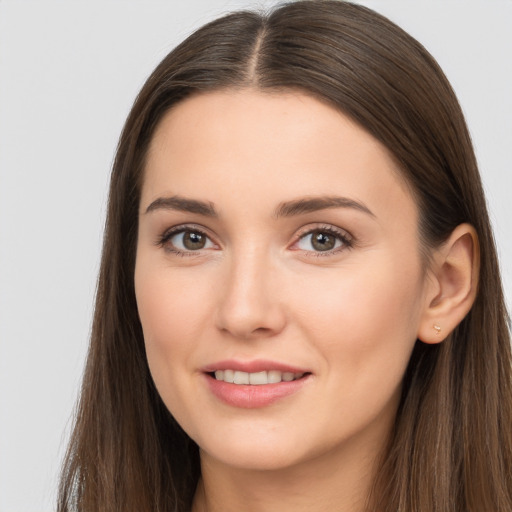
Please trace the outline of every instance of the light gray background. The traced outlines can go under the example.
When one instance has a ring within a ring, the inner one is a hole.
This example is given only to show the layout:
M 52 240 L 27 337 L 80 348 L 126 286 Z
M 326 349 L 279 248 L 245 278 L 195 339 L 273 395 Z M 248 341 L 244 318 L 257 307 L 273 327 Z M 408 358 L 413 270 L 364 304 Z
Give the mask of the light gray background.
M 202 0 L 174 1 L 46 1 L 0 0 L 0 512 L 36 512 L 53 510 L 58 468 L 65 446 L 87 345 L 103 227 L 108 176 L 118 136 L 133 99 L 148 74 L 170 49 L 194 29 L 219 14 L 241 7 L 266 7 L 276 2 Z M 374 8 L 404 27 L 430 50 L 445 70 L 459 96 L 473 136 L 488 197 L 502 263 L 509 306 L 512 301 L 512 202 L 509 196 L 512 185 L 512 0 L 376 0 L 360 2 Z

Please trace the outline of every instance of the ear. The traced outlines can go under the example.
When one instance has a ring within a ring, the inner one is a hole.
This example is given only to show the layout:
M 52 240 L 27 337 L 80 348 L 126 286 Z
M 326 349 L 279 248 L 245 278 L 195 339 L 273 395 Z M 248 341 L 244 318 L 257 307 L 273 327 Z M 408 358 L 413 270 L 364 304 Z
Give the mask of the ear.
M 461 224 L 453 231 L 448 240 L 444 243 L 434 252 L 427 279 L 425 301 L 424 308 L 418 331 L 418 338 L 425 343 L 433 344 L 443 341 L 465 317 L 471 308 L 475 299 L 477 291 L 480 261 L 478 239 L 475 229 L 470 224 Z

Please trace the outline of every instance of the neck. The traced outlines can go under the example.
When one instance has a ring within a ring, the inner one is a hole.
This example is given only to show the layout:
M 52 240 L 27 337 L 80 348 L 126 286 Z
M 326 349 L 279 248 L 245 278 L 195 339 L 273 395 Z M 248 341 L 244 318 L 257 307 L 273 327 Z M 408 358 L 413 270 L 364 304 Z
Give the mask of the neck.
M 375 472 L 376 463 L 375 454 L 381 451 L 374 446 L 361 446 L 356 443 L 351 443 L 350 447 L 341 448 L 287 468 L 267 470 L 241 468 L 230 466 L 201 452 L 201 464 L 202 476 L 195 496 L 192 512 L 231 512 L 243 510 L 247 512 L 317 512 L 334 509 L 338 512 L 363 512 Z

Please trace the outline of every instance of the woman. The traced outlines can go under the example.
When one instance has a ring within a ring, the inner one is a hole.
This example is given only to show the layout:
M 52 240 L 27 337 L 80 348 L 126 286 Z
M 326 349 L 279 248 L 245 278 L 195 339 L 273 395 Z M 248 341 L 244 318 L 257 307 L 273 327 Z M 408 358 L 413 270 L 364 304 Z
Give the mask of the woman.
M 470 139 L 457 100 L 438 65 L 418 43 L 386 19 L 365 8 L 337 1 L 301 1 L 280 7 L 265 17 L 249 12 L 231 14 L 200 29 L 166 57 L 146 82 L 125 124 L 114 166 L 93 333 L 78 415 L 61 483 L 60 510 L 189 510 L 504 511 L 512 509 L 511 370 L 510 337 L 492 234 Z

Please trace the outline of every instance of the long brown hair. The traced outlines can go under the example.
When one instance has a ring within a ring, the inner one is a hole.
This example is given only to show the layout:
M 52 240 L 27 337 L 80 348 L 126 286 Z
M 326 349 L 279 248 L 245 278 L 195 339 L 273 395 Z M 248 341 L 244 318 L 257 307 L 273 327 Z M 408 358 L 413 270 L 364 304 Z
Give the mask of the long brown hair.
M 265 15 L 248 12 L 233 13 L 204 26 L 171 52 L 150 76 L 136 100 L 122 132 L 114 164 L 92 336 L 74 430 L 63 469 L 59 502 L 59 511 L 189 511 L 200 470 L 198 448 L 178 426 L 156 392 L 146 361 L 144 343 L 136 306 L 133 280 L 140 192 L 146 151 L 156 126 L 170 107 L 191 94 L 225 88 L 256 88 L 260 90 L 300 89 L 346 113 L 386 146 L 394 156 L 420 207 L 420 234 L 425 254 L 445 240 L 458 224 L 469 221 L 479 234 L 481 263 L 478 295 L 471 312 L 442 344 L 427 345 L 417 341 L 404 379 L 403 392 L 394 428 L 369 499 L 369 510 L 387 512 L 508 512 L 512 511 L 512 372 L 509 329 L 492 232 L 470 137 L 457 99 L 437 63 L 419 43 L 387 19 L 366 8 L 341 1 L 312 1 L 288 3 Z

